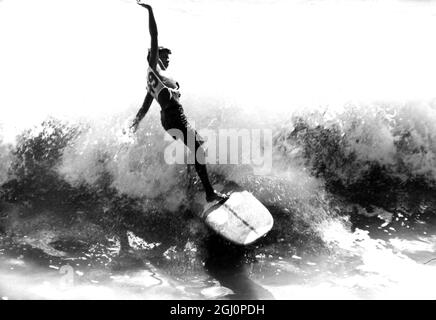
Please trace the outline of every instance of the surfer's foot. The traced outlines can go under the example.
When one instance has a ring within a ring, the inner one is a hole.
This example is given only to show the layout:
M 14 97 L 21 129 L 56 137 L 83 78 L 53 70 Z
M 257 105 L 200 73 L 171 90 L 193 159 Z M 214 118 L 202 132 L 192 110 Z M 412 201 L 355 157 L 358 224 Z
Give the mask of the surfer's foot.
M 229 198 L 229 196 L 216 191 L 213 191 L 215 192 L 206 195 L 206 201 L 209 202 L 217 201 L 220 203 L 224 202 L 225 201 Z

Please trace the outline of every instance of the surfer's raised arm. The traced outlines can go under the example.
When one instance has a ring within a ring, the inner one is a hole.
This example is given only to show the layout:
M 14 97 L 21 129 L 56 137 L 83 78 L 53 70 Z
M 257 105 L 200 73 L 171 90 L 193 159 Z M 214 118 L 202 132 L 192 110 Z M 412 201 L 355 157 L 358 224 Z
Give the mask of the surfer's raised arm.
M 141 6 L 147 9 L 149 13 L 149 30 L 151 38 L 151 45 L 149 59 L 149 64 L 152 69 L 156 69 L 157 64 L 158 60 L 158 35 L 157 26 L 152 8 L 150 5 L 142 3 L 138 0 L 137 3 Z

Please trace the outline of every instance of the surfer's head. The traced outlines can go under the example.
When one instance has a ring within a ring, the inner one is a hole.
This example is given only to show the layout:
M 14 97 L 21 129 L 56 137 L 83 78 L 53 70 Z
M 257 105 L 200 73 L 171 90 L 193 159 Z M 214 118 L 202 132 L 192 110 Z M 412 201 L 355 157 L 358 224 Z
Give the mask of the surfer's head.
M 165 70 L 168 68 L 170 60 L 168 56 L 172 53 L 171 50 L 165 47 L 161 46 L 159 46 L 159 51 L 158 62 L 161 69 Z M 147 57 L 148 62 L 149 61 L 150 55 L 150 49 L 149 49 Z

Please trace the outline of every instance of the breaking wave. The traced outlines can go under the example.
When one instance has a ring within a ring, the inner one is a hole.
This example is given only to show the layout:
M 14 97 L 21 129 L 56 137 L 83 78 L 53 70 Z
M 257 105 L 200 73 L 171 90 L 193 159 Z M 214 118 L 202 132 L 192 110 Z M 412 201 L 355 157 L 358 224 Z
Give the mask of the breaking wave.
M 320 110 L 305 114 L 294 114 L 289 120 L 267 123 L 274 131 L 273 151 L 274 155 L 273 174 L 266 176 L 256 176 L 248 165 L 210 165 L 213 182 L 224 189 L 233 183 L 251 191 L 268 206 L 280 219 L 288 220 L 290 224 L 278 223 L 280 237 L 295 235 L 299 223 L 316 233 L 317 223 L 338 216 L 346 216 L 356 212 L 377 216 L 380 210 L 405 211 L 407 215 L 422 214 L 434 204 L 426 195 L 434 188 L 435 172 L 436 129 L 433 124 L 436 119 L 436 109 L 433 103 L 410 103 L 403 105 L 377 104 L 364 106 L 348 105 L 341 111 Z M 145 119 L 136 137 L 122 133 L 127 123 L 127 117 L 119 115 L 95 123 L 67 123 L 54 119 L 50 119 L 20 134 L 15 146 L 1 144 L 1 171 L 3 200 L 39 207 L 66 208 L 68 212 L 86 212 L 96 221 L 104 221 L 111 227 L 124 218 L 125 230 L 132 224 L 156 231 L 159 224 L 180 226 L 184 212 L 195 215 L 195 206 L 192 202 L 192 192 L 201 193 L 201 186 L 193 169 L 183 165 L 167 165 L 163 160 L 164 132 L 155 114 Z M 249 117 L 242 111 L 234 108 L 218 109 L 211 106 L 215 113 L 205 112 L 208 116 L 198 117 L 197 127 L 257 127 L 266 125 L 253 116 Z M 421 192 L 421 198 L 416 194 L 417 187 Z M 136 223 L 145 219 L 147 223 Z M 180 228 L 175 234 L 183 233 Z

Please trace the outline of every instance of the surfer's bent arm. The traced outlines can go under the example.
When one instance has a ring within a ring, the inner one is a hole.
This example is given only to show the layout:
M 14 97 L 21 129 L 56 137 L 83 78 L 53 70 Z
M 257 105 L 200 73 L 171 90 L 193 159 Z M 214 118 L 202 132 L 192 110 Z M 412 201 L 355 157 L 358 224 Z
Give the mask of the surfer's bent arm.
M 149 60 L 149 64 L 151 68 L 155 70 L 157 65 L 158 59 L 158 33 L 157 26 L 152 8 L 150 5 L 143 4 L 139 2 L 137 3 L 142 6 L 148 10 L 149 14 L 149 30 L 151 38 L 151 46 Z
M 134 120 L 133 121 L 131 128 L 133 129 L 133 132 L 135 132 L 140 122 L 144 117 L 149 110 L 150 107 L 153 101 L 153 97 L 148 91 L 147 94 L 145 98 L 142 106 L 137 113 L 137 114 Z

